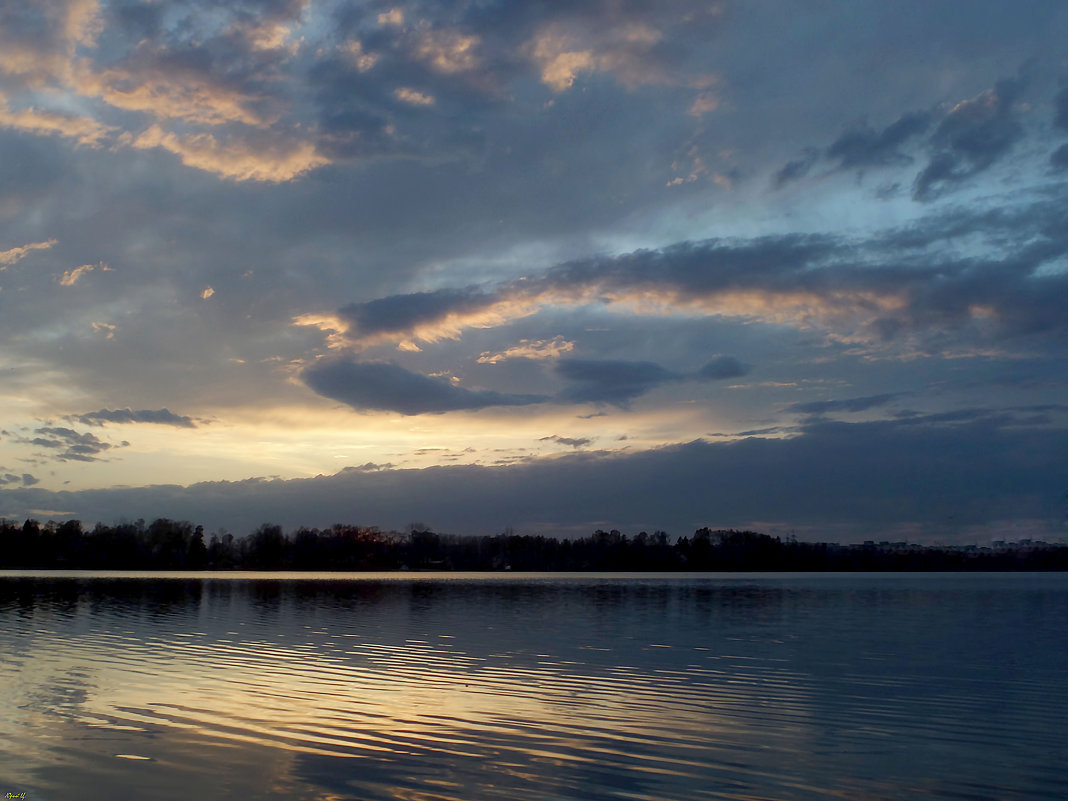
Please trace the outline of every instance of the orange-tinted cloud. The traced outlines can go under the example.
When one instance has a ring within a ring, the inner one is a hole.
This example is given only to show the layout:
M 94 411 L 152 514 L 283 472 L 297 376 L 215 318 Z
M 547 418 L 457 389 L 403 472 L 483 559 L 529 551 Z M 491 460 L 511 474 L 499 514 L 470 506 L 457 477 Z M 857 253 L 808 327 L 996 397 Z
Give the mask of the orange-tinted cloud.
M 489 351 L 482 353 L 477 361 L 481 364 L 495 364 L 512 359 L 519 358 L 538 360 L 556 359 L 574 350 L 575 343 L 557 335 L 551 340 L 523 340 L 517 345 L 495 353 Z
M 72 139 L 85 146 L 99 147 L 104 139 L 117 130 L 114 126 L 102 124 L 91 118 L 50 112 L 32 107 L 15 111 L 11 110 L 5 100 L 0 96 L 0 127 L 44 135 L 57 135 Z
M 125 136 L 122 142 L 140 149 L 161 148 L 177 155 L 185 165 L 217 174 L 225 178 L 241 181 L 285 182 L 299 176 L 330 161 L 318 153 L 314 145 L 308 142 L 281 142 L 259 145 L 239 138 L 223 141 L 208 133 L 181 135 L 165 131 L 157 124 L 136 136 Z
M 257 99 L 239 91 L 209 82 L 201 76 L 176 74 L 156 68 L 134 70 L 115 68 L 96 72 L 81 69 L 74 80 L 77 91 L 84 96 L 97 98 L 118 109 L 148 113 L 159 119 L 176 119 L 199 124 L 212 125 L 237 122 L 252 126 L 261 126 L 270 121 L 248 107 Z
M 448 29 L 439 29 L 425 32 L 418 37 L 414 50 L 416 57 L 427 63 L 437 71 L 448 74 L 462 72 L 474 69 L 479 65 L 476 49 L 480 41 L 480 37 Z
M 83 275 L 94 270 L 109 271 L 112 269 L 103 263 L 94 264 L 85 264 L 64 272 L 57 282 L 62 286 L 74 286 Z
M 58 241 L 54 239 L 30 244 L 1 251 L 0 252 L 0 271 L 6 269 L 6 267 L 16 263 L 35 250 L 42 250 L 52 248 Z

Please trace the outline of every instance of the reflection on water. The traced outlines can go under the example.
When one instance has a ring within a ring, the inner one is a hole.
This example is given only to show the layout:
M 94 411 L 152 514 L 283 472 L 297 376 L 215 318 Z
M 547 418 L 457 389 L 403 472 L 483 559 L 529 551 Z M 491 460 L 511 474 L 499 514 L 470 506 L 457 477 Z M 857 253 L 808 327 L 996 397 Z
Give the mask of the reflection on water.
M 1068 797 L 1063 721 L 1068 717 L 1068 575 L 638 577 L 397 575 L 339 578 L 26 578 L 0 578 L 0 792 L 26 792 L 31 799 L 107 798 L 468 799 L 1044 799 Z

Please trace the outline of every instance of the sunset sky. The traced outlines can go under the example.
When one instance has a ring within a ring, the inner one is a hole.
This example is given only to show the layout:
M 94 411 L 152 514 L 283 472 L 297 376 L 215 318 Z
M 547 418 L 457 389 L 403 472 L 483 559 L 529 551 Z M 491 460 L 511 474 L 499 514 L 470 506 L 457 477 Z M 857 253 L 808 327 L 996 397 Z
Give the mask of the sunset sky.
M 0 516 L 94 522 L 167 516 L 244 534 L 262 522 L 323 527 L 340 521 L 400 529 L 416 520 L 448 533 L 588 534 L 599 527 L 687 534 L 704 525 L 848 542 L 872 538 L 951 543 L 1068 536 L 1068 10 L 1063 0 L 903 0 L 568 2 L 272 0 L 222 3 L 56 0 L 2 4 L 0 30 Z

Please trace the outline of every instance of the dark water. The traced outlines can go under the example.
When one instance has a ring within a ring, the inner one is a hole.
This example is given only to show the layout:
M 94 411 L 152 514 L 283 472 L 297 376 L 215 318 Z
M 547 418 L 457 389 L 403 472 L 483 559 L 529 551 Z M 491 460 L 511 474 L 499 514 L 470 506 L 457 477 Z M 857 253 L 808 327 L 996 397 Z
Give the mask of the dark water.
M 349 578 L 26 578 L 0 577 L 0 792 L 25 792 L 27 799 L 467 799 L 888 799 L 1068 799 L 1068 576 L 1042 574 L 635 577 L 378 575 Z

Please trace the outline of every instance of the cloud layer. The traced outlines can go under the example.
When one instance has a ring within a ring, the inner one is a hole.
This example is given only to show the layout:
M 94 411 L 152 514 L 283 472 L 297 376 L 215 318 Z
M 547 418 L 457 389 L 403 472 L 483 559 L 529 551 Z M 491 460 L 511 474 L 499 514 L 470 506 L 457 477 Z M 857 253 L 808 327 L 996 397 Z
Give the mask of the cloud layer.
M 491 534 L 510 526 L 523 533 L 587 534 L 595 528 L 617 528 L 626 531 L 665 529 L 682 536 L 701 526 L 757 527 L 786 536 L 792 531 L 808 539 L 916 538 L 958 543 L 1003 536 L 1007 528 L 1035 537 L 1058 538 L 1066 522 L 1056 498 L 1063 490 L 1063 455 L 1068 445 L 1068 428 L 1050 428 L 1025 414 L 979 408 L 955 421 L 922 419 L 862 423 L 814 422 L 792 439 L 747 438 L 727 445 L 698 441 L 632 454 L 574 453 L 507 467 L 454 466 L 409 470 L 351 470 L 311 479 L 207 483 L 186 488 L 165 486 L 66 493 L 32 489 L 0 490 L 5 517 L 20 517 L 30 508 L 79 509 L 84 517 L 108 520 L 157 514 L 185 518 L 243 533 L 268 520 L 290 527 L 346 522 L 402 528 L 413 519 L 424 520 L 442 532 Z
M 854 1 L 845 15 L 814 4 L 784 20 L 775 4 L 696 0 L 565 4 L 396 2 L 153 3 L 35 0 L 0 8 L 0 404 L 6 412 L 0 447 L 4 490 L 38 498 L 17 508 L 88 512 L 133 497 L 202 505 L 203 493 L 310 492 L 325 509 L 342 509 L 352 487 L 412 487 L 453 510 L 456 529 L 497 525 L 496 517 L 567 530 L 566 515 L 585 526 L 603 514 L 575 500 L 550 520 L 519 511 L 546 507 L 557 471 L 604 499 L 609 475 L 650 510 L 617 515 L 619 524 L 668 525 L 670 507 L 693 510 L 677 524 L 753 522 L 878 526 L 835 481 L 902 530 L 964 532 L 1012 519 L 1048 520 L 1062 468 L 1036 433 L 1060 441 L 1068 338 L 1068 93 L 1061 54 L 1068 37 L 1068 9 L 1062 1 L 974 0 L 966 15 L 942 3 Z M 735 495 L 698 509 L 700 487 L 677 478 L 688 465 L 733 487 L 720 462 L 734 460 L 754 483 L 735 486 L 739 497 L 756 497 L 755 477 L 775 477 L 762 502 L 727 515 Z M 923 473 L 930 486 L 947 485 L 969 522 L 917 488 L 905 468 L 926 459 L 973 477 L 971 486 Z M 509 501 L 479 517 L 457 511 L 460 475 Z M 678 498 L 662 487 L 661 473 L 676 471 Z M 928 440 L 960 456 L 940 463 Z

